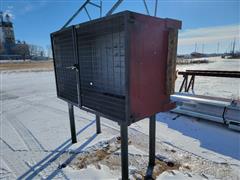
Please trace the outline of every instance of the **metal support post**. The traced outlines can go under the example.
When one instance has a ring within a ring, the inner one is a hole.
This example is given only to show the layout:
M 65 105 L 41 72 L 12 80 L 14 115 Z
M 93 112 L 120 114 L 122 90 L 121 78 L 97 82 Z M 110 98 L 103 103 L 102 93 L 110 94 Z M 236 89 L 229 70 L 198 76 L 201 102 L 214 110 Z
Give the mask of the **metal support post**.
M 190 86 L 193 91 L 194 87 L 194 80 L 195 78 L 193 74 L 192 76 L 189 83 L 187 88 L 187 92 L 189 92 Z
M 84 9 L 89 19 L 90 21 L 91 19 L 91 17 L 86 7 L 84 7 Z
M 76 143 L 77 141 L 76 130 L 75 126 L 74 113 L 74 109 L 72 104 L 68 103 L 69 117 L 70 121 L 71 135 L 72 143 Z
M 149 162 L 145 178 L 144 179 L 146 180 L 153 179 L 152 177 L 153 171 L 155 164 L 155 149 L 156 133 L 156 119 L 155 115 L 151 115 L 153 116 L 150 116 L 149 123 Z
M 72 21 L 82 10 L 89 2 L 91 0 L 86 0 L 84 3 L 72 16 L 65 24 L 62 28 L 63 29 L 67 27 Z
M 147 4 L 145 0 L 143 0 L 143 1 L 145 8 L 146 11 L 148 15 L 150 15 Z
M 123 1 L 124 0 L 117 0 L 117 1 L 112 7 L 106 14 L 106 16 L 108 16 L 112 14 Z
M 100 0 L 100 17 L 102 17 L 102 0 Z
M 122 174 L 122 180 L 128 180 L 129 175 L 128 168 L 128 126 L 126 122 L 121 122 L 120 128 L 121 138 L 121 158 Z
M 192 87 L 191 88 L 193 92 L 194 89 L 195 79 L 195 75 L 193 75 Z
M 99 134 L 101 133 L 101 127 L 100 120 L 100 116 L 98 115 L 96 115 L 96 133 Z
M 157 12 L 158 0 L 155 1 L 155 6 L 154 15 L 156 18 Z
M 184 75 L 183 77 L 183 81 L 179 90 L 179 92 L 182 92 L 184 85 L 185 87 L 186 80 Z
M 150 117 L 149 124 L 149 166 L 154 166 L 155 164 L 155 148 L 156 132 L 156 117 L 157 116 L 153 115 Z
M 186 75 L 185 78 L 186 79 L 185 84 L 184 92 L 187 92 L 188 80 L 188 75 Z

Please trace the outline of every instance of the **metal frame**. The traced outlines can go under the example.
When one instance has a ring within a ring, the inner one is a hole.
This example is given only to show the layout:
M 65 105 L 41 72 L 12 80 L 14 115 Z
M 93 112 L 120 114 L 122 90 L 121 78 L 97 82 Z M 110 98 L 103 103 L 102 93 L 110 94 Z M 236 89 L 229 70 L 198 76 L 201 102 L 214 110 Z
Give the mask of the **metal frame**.
M 113 6 L 106 14 L 106 16 L 108 16 L 112 14 L 118 7 L 123 1 L 124 0 L 117 0 L 117 1 Z
M 150 15 L 146 1 L 147 0 L 143 0 L 144 6 L 147 14 Z
M 157 14 L 157 12 L 158 0 L 156 0 L 155 3 L 154 16 L 158 15 Z
M 184 92 L 189 92 L 190 88 L 191 88 L 192 91 L 194 91 L 195 79 L 196 76 L 201 76 L 216 77 L 233 78 L 240 78 L 240 71 L 223 71 L 205 70 L 187 70 L 184 72 L 182 71 L 177 73 L 180 75 L 183 75 L 183 81 L 180 87 L 179 92 L 182 92 L 184 88 Z M 189 83 L 188 82 L 188 76 L 191 76 Z
M 99 8 L 100 12 L 100 17 L 102 17 L 102 0 L 100 0 L 100 4 L 99 5 L 95 3 L 91 2 L 91 0 L 86 0 L 82 6 L 72 15 L 70 19 L 66 22 L 62 28 L 62 29 L 66 28 L 79 13 L 84 9 L 90 21 L 91 19 L 91 17 L 86 7 L 88 4 L 93 6 Z
M 146 0 L 143 0 L 143 3 L 147 14 L 150 15 L 149 10 L 147 5 Z M 154 13 L 155 18 L 157 14 L 157 12 L 158 0 L 155 0 Z
M 99 5 L 95 3 L 91 2 L 91 0 L 85 0 L 85 2 L 80 7 L 70 18 L 64 25 L 61 29 L 62 29 L 66 28 L 79 13 L 83 10 L 85 11 L 90 21 L 92 19 L 88 11 L 86 6 L 89 4 L 90 5 L 95 6 L 93 7 L 99 8 L 100 12 L 100 17 L 102 17 L 102 0 L 100 0 Z M 124 0 L 117 0 L 115 4 L 112 7 L 106 14 L 105 16 L 107 16 L 112 15 L 112 14 L 119 6 Z M 157 12 L 158 0 L 155 0 L 154 11 L 154 16 L 158 15 L 157 14 Z M 143 0 L 144 6 L 147 14 L 150 15 L 149 10 L 147 5 L 146 0 Z

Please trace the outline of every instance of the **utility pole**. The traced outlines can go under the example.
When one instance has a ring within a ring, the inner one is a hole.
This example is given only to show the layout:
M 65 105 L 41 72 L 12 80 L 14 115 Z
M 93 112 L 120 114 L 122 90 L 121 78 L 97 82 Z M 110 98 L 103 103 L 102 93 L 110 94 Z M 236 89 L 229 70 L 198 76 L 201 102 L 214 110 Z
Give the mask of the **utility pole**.
M 217 46 L 217 54 L 219 54 L 219 45 L 220 45 L 218 41 Z
M 234 54 L 236 43 L 236 38 L 234 38 L 233 45 L 232 54 Z

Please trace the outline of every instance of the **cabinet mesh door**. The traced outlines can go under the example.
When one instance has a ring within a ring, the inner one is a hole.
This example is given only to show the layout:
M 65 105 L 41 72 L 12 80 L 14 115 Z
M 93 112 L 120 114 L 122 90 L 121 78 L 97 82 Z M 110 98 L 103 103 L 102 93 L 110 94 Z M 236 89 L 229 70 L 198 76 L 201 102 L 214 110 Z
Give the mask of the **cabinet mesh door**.
M 125 115 L 125 76 L 125 44 L 124 19 L 122 15 L 120 17 L 106 21 L 102 21 L 91 24 L 80 26 L 77 29 L 78 54 L 80 70 L 81 90 L 80 89 L 82 105 L 117 119 L 124 119 Z
M 54 34 L 53 33 L 52 39 L 54 55 L 55 72 L 57 84 L 57 91 L 58 97 L 59 97 L 65 100 L 69 101 L 74 104 L 78 104 L 78 99 L 77 80 L 76 71 L 70 68 L 72 65 L 77 64 L 76 59 L 74 56 L 74 45 L 73 30 L 74 29 L 70 28 L 63 31 L 58 32 Z

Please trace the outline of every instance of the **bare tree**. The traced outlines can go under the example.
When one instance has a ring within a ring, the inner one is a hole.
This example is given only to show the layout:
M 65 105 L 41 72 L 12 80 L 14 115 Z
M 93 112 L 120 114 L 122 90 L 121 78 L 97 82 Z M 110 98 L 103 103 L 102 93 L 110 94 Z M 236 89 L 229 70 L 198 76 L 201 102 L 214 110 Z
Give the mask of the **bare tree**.
M 29 56 L 29 46 L 25 43 L 27 42 L 23 42 L 21 43 L 17 43 L 12 49 L 12 50 L 14 53 L 15 54 L 21 55 L 24 61 L 27 59 L 25 58 Z
M 36 45 L 29 44 L 29 48 L 30 56 L 35 56 L 36 54 Z
M 47 55 L 48 59 L 52 59 L 53 58 L 52 51 L 52 47 L 49 45 L 46 46 Z
M 44 48 L 40 46 L 31 44 L 29 44 L 29 48 L 30 56 L 35 57 L 44 57 L 45 55 Z
M 4 47 L 2 43 L 0 41 L 0 54 L 4 52 Z

